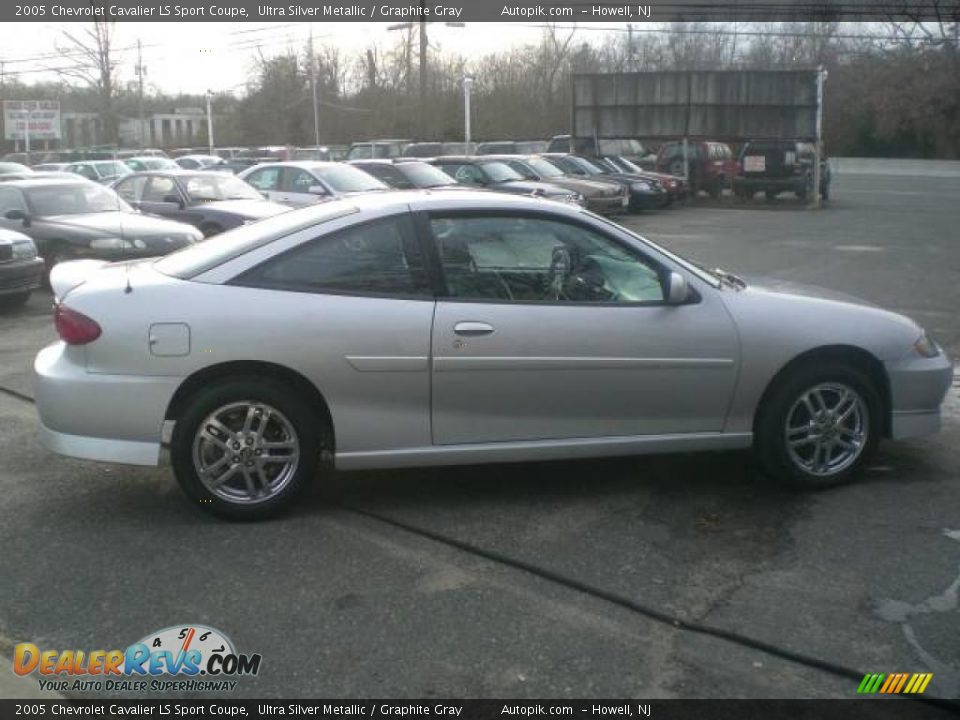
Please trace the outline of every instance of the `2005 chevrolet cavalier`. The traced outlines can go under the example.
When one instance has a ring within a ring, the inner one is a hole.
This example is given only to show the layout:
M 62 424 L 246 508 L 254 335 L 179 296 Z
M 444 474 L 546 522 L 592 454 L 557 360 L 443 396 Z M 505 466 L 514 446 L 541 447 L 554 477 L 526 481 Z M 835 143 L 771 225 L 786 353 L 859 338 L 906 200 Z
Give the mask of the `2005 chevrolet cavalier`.
M 481 192 L 437 193 L 410 191 L 352 197 L 278 215 L 159 259 L 110 264 L 91 260 L 62 263 L 52 273 L 59 341 L 41 351 L 35 361 L 37 403 L 46 447 L 63 454 L 96 460 L 153 465 L 167 442 L 176 477 L 187 494 L 212 512 L 228 517 L 261 517 L 286 507 L 326 460 L 345 470 L 754 447 L 767 474 L 806 486 L 831 485 L 852 476 L 882 436 L 904 438 L 936 432 L 953 369 L 949 357 L 910 319 L 845 298 L 833 299 L 806 288 L 747 283 L 722 271 L 707 272 L 613 223 L 570 204 Z

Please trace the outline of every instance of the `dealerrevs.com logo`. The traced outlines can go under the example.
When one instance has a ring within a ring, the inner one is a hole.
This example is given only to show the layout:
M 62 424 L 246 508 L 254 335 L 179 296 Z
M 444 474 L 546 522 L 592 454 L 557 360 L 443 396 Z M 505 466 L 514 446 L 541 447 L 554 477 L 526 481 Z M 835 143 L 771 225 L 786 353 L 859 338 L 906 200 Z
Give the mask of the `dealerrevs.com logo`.
M 239 677 L 258 675 L 262 655 L 238 653 L 228 637 L 214 628 L 197 624 L 186 624 L 166 628 L 150 634 L 123 650 L 68 650 L 42 649 L 33 643 L 21 643 L 15 646 L 13 664 L 15 673 L 22 677 L 36 672 L 40 689 L 59 692 L 74 691 L 124 692 L 193 691 L 229 691 L 235 689 Z

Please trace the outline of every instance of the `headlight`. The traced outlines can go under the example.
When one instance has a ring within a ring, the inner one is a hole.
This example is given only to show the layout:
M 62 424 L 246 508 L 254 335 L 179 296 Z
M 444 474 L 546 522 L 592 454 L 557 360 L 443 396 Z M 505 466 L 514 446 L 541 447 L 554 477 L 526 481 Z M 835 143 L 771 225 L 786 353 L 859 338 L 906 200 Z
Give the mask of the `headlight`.
M 135 247 L 133 243 L 122 238 L 117 237 L 95 238 L 90 243 L 91 249 L 112 250 L 131 249 Z
M 652 187 L 649 183 L 643 182 L 636 182 L 631 184 L 631 189 L 638 192 L 646 192 L 651 191 Z
M 198 229 L 193 229 L 186 237 L 186 241 L 189 243 L 193 243 L 198 242 L 204 239 L 203 233 Z
M 36 246 L 31 242 L 20 242 L 14 244 L 12 250 L 12 258 L 15 260 L 27 260 L 35 258 L 37 255 Z
M 931 358 L 936 357 L 941 353 L 939 346 L 924 333 L 917 340 L 914 344 L 914 348 L 919 355 L 926 358 Z

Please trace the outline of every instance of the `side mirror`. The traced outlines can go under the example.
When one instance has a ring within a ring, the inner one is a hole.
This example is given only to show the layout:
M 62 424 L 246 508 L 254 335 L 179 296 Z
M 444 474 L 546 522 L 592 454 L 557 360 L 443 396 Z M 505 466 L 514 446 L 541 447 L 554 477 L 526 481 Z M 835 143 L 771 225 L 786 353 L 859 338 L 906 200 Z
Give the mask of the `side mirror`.
M 686 302 L 689 294 L 689 289 L 685 277 L 677 272 L 671 272 L 668 277 L 667 298 L 667 304 L 672 305 L 678 305 Z
M 4 214 L 5 219 L 16 221 L 22 221 L 23 225 L 26 227 L 30 225 L 30 216 L 21 209 L 11 209 Z
M 308 189 L 308 193 L 316 195 L 328 195 L 327 190 L 321 185 L 311 185 Z

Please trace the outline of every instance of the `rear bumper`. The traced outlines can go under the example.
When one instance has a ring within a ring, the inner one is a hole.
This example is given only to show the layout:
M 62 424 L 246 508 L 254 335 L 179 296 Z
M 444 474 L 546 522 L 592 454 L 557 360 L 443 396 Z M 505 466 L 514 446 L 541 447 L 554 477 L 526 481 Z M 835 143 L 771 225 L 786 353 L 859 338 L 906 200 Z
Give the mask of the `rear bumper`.
M 111 375 L 86 372 L 83 349 L 56 342 L 39 352 L 34 363 L 34 385 L 36 405 L 41 425 L 41 440 L 47 448 L 59 454 L 94 460 L 145 465 L 158 465 L 165 414 L 170 401 L 182 379 L 170 377 Z
M 45 265 L 42 259 L 35 258 L 30 260 L 12 262 L 0 264 L 0 295 L 17 294 L 31 291 L 40 287 Z
M 891 409 L 890 435 L 894 439 L 924 436 L 937 433 L 940 428 L 940 407 L 953 380 L 953 366 L 949 357 L 942 352 L 935 358 L 925 358 L 914 356 L 898 361 L 885 363 L 890 385 Z
M 733 179 L 732 184 L 734 190 L 751 191 L 755 192 L 764 191 L 776 191 L 803 192 L 806 187 L 806 178 L 802 176 L 793 176 L 784 178 L 750 177 L 738 176 Z

